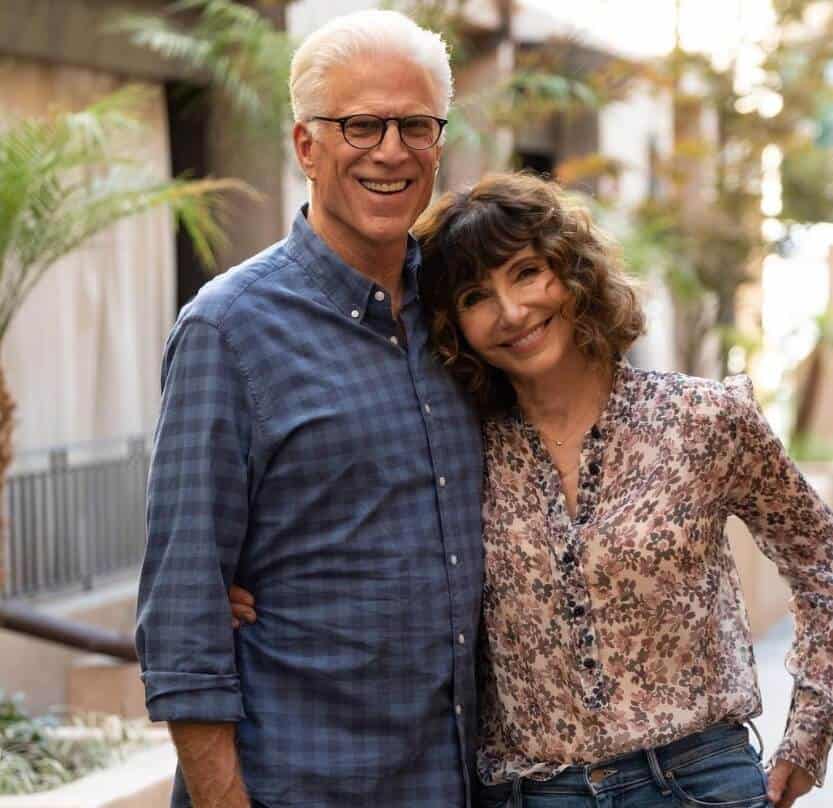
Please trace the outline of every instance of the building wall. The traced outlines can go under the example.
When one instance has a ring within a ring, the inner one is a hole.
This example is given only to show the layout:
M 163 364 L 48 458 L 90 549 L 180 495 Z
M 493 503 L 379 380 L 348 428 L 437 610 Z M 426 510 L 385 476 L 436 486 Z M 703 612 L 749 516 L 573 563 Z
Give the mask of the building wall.
M 175 273 L 172 224 L 167 211 L 157 211 L 122 222 L 100 234 L 50 268 L 20 308 L 2 344 L 2 361 L 17 408 L 13 443 L 17 455 L 32 449 L 151 431 L 157 415 L 159 392 L 159 368 L 162 346 L 173 319 Z M 23 117 L 42 117 L 57 107 L 74 111 L 119 88 L 124 82 L 107 71 L 57 65 L 27 58 L 0 57 L 0 129 Z M 169 149 L 164 95 L 159 84 L 145 83 L 148 100 L 139 112 L 145 128 L 139 133 L 126 135 L 122 147 L 152 175 L 161 179 L 169 177 Z
M 176 274 L 173 231 L 168 213 L 157 212 L 120 223 L 56 264 L 24 304 L 3 346 L 2 358 L 18 408 L 14 444 L 17 455 L 31 449 L 152 431 L 158 410 L 160 360 L 164 340 L 175 318 Z M 22 116 L 43 116 L 55 109 L 77 109 L 128 83 L 143 82 L 152 98 L 142 116 L 145 129 L 132 154 L 159 178 L 171 176 L 165 81 L 187 79 L 200 83 L 200 78 L 102 30 L 116 10 L 155 11 L 166 7 L 166 0 L 32 0 L 25 3 L 0 3 L 0 126 Z M 252 144 L 241 135 L 224 106 L 216 101 L 212 104 L 209 172 L 215 176 L 232 175 L 246 180 L 264 194 L 260 204 L 236 196 L 228 206 L 229 246 L 217 258 L 223 269 L 269 245 L 282 235 L 281 141 Z
M 17 693 L 24 693 L 26 709 L 33 714 L 41 714 L 68 704 L 68 679 L 71 668 L 89 657 L 89 653 L 0 629 L 0 686 L 7 697 Z M 47 615 L 72 620 L 132 636 L 134 630 L 137 586 L 135 572 L 91 593 L 54 597 L 42 603 L 33 604 L 38 611 Z

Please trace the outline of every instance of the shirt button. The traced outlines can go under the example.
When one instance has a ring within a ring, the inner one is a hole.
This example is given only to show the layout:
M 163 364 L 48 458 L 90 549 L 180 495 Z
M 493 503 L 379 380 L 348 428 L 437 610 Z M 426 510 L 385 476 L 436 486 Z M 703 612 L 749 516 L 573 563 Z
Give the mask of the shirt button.
M 458 558 L 456 554 L 452 554 L 449 559 L 452 566 L 456 566 L 458 563 Z
M 591 474 L 595 476 L 599 474 L 601 470 L 599 464 L 595 462 L 591 462 L 588 467 Z
M 458 634 L 458 642 L 461 646 L 465 644 L 465 637 L 463 633 Z
M 595 669 L 597 663 L 591 658 L 585 658 L 583 661 L 583 665 L 586 669 L 591 670 Z
M 354 319 L 358 319 L 360 316 L 360 311 L 354 308 L 351 312 L 351 317 Z
M 398 345 L 399 343 L 398 338 L 395 336 L 391 336 L 390 338 L 390 342 L 394 345 Z
M 602 437 L 601 431 L 598 427 L 594 425 L 591 430 L 591 435 L 593 439 L 598 440 Z
M 571 565 L 575 563 L 575 558 L 572 552 L 567 551 L 562 554 L 562 562 L 566 565 Z
M 574 617 L 579 618 L 585 615 L 585 608 L 581 606 L 577 606 L 572 609 L 572 613 Z
M 430 414 L 431 412 L 431 408 L 430 404 L 426 403 L 424 406 L 424 410 L 426 414 Z
M 458 716 L 462 715 L 463 709 L 462 705 L 458 704 L 455 707 L 455 711 Z
M 446 479 L 443 475 L 438 478 L 438 483 L 440 487 L 445 487 L 446 485 Z
M 374 293 L 374 297 L 377 301 L 381 302 L 385 300 L 385 295 L 383 291 L 379 290 L 378 290 Z

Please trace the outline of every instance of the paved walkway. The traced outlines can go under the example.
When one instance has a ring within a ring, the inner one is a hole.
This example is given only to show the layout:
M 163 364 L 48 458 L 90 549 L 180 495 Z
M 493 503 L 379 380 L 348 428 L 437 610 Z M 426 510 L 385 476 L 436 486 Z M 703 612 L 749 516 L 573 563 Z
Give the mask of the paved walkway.
M 788 618 L 777 625 L 755 645 L 755 649 L 764 710 L 762 716 L 755 722 L 764 739 L 766 759 L 777 745 L 782 735 L 792 690 L 792 678 L 785 669 L 784 661 L 792 636 L 792 621 Z M 807 796 L 796 803 L 796 808 L 833 808 L 833 764 L 830 764 L 826 785 L 821 789 L 814 789 Z

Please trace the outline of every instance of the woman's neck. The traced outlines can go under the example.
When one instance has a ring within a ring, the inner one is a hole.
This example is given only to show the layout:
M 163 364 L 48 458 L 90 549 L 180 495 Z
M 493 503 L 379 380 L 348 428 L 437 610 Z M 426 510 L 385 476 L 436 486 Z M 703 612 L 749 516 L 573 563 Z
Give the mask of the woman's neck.
M 545 377 L 538 379 L 512 379 L 519 405 L 526 419 L 533 424 L 545 424 L 555 428 L 565 428 L 581 420 L 595 421 L 603 408 L 612 387 L 613 370 L 609 365 L 592 361 L 576 351 L 574 355 L 567 357 Z

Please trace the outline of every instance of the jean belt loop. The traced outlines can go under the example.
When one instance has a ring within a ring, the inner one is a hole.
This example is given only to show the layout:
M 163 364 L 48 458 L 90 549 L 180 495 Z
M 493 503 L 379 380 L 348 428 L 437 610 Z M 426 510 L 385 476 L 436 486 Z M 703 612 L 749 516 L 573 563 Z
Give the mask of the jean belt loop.
M 596 787 L 591 779 L 590 774 L 591 776 L 592 767 L 590 764 L 586 764 L 583 768 L 583 773 L 585 784 L 593 796 L 596 797 L 597 795 Z
M 764 743 L 761 735 L 756 725 L 751 719 L 747 719 L 745 722 L 751 729 L 757 740 L 758 744 L 758 748 L 757 753 L 759 760 L 762 760 L 764 752 Z
M 511 808 L 523 808 L 522 787 L 522 778 L 515 776 L 512 780 L 512 785 Z
M 646 751 L 647 760 L 654 781 L 660 790 L 663 796 L 667 796 L 671 794 L 672 790 L 665 775 L 660 766 L 655 749 L 651 748 Z

